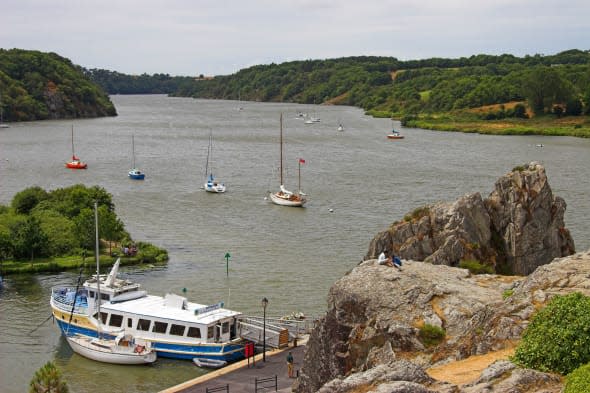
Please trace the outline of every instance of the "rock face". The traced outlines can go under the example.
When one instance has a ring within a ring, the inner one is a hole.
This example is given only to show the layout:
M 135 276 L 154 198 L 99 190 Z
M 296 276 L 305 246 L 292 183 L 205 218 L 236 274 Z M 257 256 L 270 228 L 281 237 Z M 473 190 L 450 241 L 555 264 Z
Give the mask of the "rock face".
M 475 260 L 495 268 L 495 272 L 524 275 L 529 274 L 539 266 L 548 263 L 555 258 L 570 255 L 575 252 L 574 242 L 562 219 L 567 205 L 562 198 L 553 195 L 542 164 L 533 162 L 524 167 L 520 167 L 503 176 L 496 182 L 494 191 L 485 199 L 478 193 L 463 196 L 453 203 L 438 203 L 418 209 L 406 216 L 403 222 L 394 223 L 389 229 L 376 235 L 371 242 L 365 259 L 376 258 L 379 253 L 391 250 L 402 258 L 452 266 L 457 266 L 461 260 Z
M 469 356 L 512 347 L 520 338 L 534 312 L 548 302 L 553 296 L 579 292 L 590 296 L 590 251 L 555 260 L 539 268 L 528 277 L 489 275 L 471 275 L 468 270 L 405 260 L 401 270 L 378 264 L 375 259 L 364 261 L 335 283 L 329 291 L 327 313 L 311 334 L 297 386 L 296 392 L 350 392 L 362 385 L 369 374 L 374 376 L 367 392 L 427 391 L 446 392 L 527 392 L 536 390 L 509 390 L 517 383 L 523 386 L 545 386 L 544 390 L 535 391 L 558 392 L 562 386 L 558 378 L 547 374 L 520 369 L 510 363 L 489 371 L 471 385 L 453 386 L 424 377 L 421 368 L 465 358 Z M 433 346 L 426 345 L 420 334 L 425 324 L 444 328 L 444 339 Z

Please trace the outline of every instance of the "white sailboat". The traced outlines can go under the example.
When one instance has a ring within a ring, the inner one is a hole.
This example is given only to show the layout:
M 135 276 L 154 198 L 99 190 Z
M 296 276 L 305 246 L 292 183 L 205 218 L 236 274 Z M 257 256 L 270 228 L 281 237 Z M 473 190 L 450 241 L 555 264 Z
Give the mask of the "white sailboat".
M 96 266 L 97 312 L 96 316 L 98 329 L 97 330 L 98 337 L 92 337 L 80 334 L 66 334 L 66 339 L 73 351 L 84 357 L 97 361 L 115 364 L 142 364 L 153 363 L 157 358 L 156 351 L 151 349 L 149 343 L 145 341 L 141 343 L 137 342 L 132 336 L 125 334 L 124 330 L 117 332 L 116 338 L 104 338 L 101 330 L 102 316 L 100 307 L 101 303 L 99 253 L 98 222 L 97 202 L 94 206 L 95 214 L 96 250 Z M 74 298 L 71 315 L 73 315 L 76 304 L 76 299 Z M 115 264 L 118 265 L 119 261 Z
M 301 190 L 300 182 L 301 178 L 301 164 L 306 162 L 302 159 L 299 159 L 299 181 L 298 192 L 294 193 L 288 190 L 284 187 L 283 174 L 283 138 L 282 115 L 281 113 L 280 120 L 280 188 L 278 192 L 270 192 L 270 198 L 273 203 L 283 206 L 302 207 L 307 201 L 307 196 Z
M 212 132 L 211 130 L 209 141 L 205 174 L 206 177 L 206 181 L 204 185 L 204 189 L 208 192 L 217 193 L 224 193 L 226 190 L 226 186 L 222 183 L 215 180 L 212 170 L 213 151 L 212 146 Z
M 128 172 L 128 176 L 132 179 L 137 180 L 144 180 L 146 174 L 142 172 L 136 167 L 135 158 L 134 139 L 134 135 L 132 135 L 132 169 Z

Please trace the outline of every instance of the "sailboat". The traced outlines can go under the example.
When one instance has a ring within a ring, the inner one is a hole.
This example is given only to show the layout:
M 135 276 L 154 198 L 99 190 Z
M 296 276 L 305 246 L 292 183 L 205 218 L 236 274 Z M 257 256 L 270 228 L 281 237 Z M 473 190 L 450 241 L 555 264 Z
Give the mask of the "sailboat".
M 98 337 L 92 337 L 76 333 L 70 334 L 66 334 L 66 339 L 73 351 L 80 355 L 96 361 L 115 364 L 142 364 L 153 363 L 157 358 L 156 351 L 151 349 L 148 342 L 139 343 L 130 335 L 126 335 L 124 330 L 119 331 L 115 338 L 104 338 L 101 329 L 102 318 L 101 309 L 101 300 L 100 286 L 101 280 L 100 273 L 97 201 L 94 205 L 96 240 L 96 299 L 97 311 L 96 315 L 98 331 Z M 70 315 L 73 315 L 76 304 L 76 296 L 78 292 L 76 289 L 72 309 Z M 118 265 L 119 261 L 115 264 Z
M 289 191 L 284 187 L 283 174 L 283 138 L 282 115 L 281 113 L 280 120 L 280 189 L 278 192 L 270 193 L 270 198 L 273 203 L 283 206 L 302 207 L 307 201 L 306 194 L 302 193 L 300 184 L 301 176 L 301 164 L 306 162 L 303 159 L 299 158 L 299 179 L 298 192 L 296 193 Z
M 137 169 L 135 161 L 134 137 L 134 135 L 132 135 L 132 136 L 132 169 L 128 172 L 128 176 L 132 179 L 137 180 L 144 180 L 145 176 L 145 174 L 138 169 Z
M 74 129 L 72 124 L 71 131 L 71 135 L 72 155 L 72 159 L 71 161 L 66 163 L 65 165 L 67 168 L 74 169 L 85 169 L 87 168 L 87 164 L 83 162 L 75 155 L 74 144 Z
M 207 155 L 206 169 L 205 171 L 206 181 L 204 185 L 204 189 L 208 192 L 217 193 L 224 193 L 226 190 L 226 186 L 222 183 L 215 180 L 212 170 L 212 154 L 213 156 L 212 149 L 212 131 L 210 134 L 208 150 Z

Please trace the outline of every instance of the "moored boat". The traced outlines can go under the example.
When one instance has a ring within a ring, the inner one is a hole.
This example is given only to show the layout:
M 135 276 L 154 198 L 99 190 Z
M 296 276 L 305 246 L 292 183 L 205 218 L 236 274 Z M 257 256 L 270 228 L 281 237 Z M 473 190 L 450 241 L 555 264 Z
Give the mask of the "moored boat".
M 243 358 L 244 341 L 238 335 L 238 319 L 241 313 L 223 308 L 223 303 L 206 305 L 190 302 L 184 297 L 173 294 L 167 294 L 163 297 L 150 295 L 138 284 L 126 279 L 118 279 L 119 260 L 117 261 L 108 275 L 94 275 L 85 281 L 81 288 L 59 286 L 52 288 L 50 303 L 55 320 L 62 331 L 89 337 L 99 337 L 99 329 L 105 339 L 115 339 L 122 330 L 133 337 L 135 341 L 145 343 L 161 357 L 192 360 L 193 358 L 214 359 L 230 362 Z M 100 285 L 101 296 L 100 313 L 102 318 L 98 321 L 98 289 Z M 70 314 L 72 320 L 69 325 Z
M 227 365 L 227 362 L 223 360 L 216 359 L 198 358 L 193 358 L 193 363 L 199 367 L 204 368 L 219 368 L 224 366 Z
M 67 168 L 74 169 L 85 169 L 87 168 L 87 164 L 83 162 L 75 155 L 74 144 L 74 133 L 73 126 L 72 124 L 71 132 L 71 136 L 72 156 L 72 160 L 66 163 L 65 165 Z
M 402 135 L 397 131 L 393 130 L 390 134 L 387 135 L 387 138 L 390 139 L 404 139 L 404 136 Z

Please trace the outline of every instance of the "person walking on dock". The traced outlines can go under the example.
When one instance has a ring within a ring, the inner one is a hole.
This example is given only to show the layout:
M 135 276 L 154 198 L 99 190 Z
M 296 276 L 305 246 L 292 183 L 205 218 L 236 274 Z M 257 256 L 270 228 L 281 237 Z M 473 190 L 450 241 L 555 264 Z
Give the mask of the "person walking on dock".
M 288 374 L 289 378 L 293 378 L 294 377 L 293 368 L 294 359 L 291 351 L 288 352 L 287 358 Z

